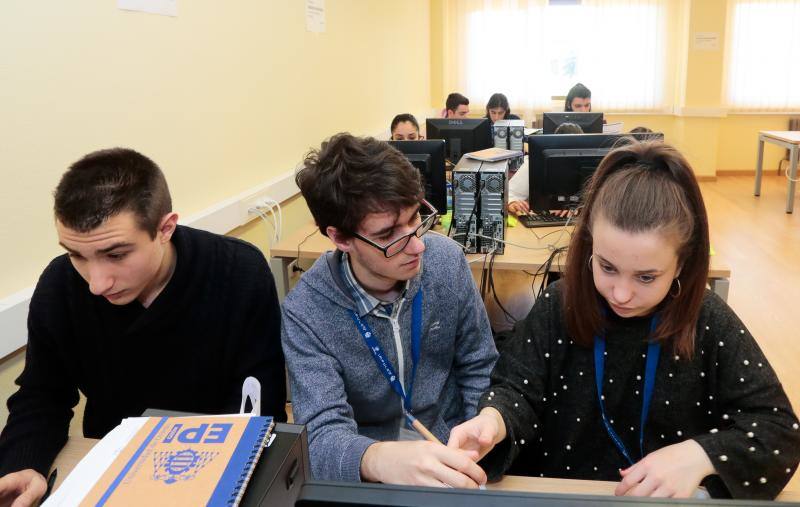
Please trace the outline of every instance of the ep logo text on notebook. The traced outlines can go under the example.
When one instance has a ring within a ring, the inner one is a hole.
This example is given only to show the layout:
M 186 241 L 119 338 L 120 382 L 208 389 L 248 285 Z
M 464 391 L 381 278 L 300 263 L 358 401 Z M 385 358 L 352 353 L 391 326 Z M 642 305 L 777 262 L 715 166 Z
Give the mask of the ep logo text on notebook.
M 167 501 L 172 505 L 237 505 L 273 427 L 272 417 L 210 416 L 194 417 L 156 417 L 148 419 L 81 502 L 81 506 L 157 505 Z

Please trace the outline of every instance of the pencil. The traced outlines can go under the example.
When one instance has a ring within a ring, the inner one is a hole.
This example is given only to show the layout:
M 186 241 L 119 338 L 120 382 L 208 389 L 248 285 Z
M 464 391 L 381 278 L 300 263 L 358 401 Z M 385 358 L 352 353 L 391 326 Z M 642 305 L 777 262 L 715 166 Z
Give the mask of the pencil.
M 443 445 L 441 441 L 431 432 L 417 419 L 413 416 L 408 413 L 406 415 L 412 426 L 420 435 L 424 437 L 427 441 L 441 444 Z

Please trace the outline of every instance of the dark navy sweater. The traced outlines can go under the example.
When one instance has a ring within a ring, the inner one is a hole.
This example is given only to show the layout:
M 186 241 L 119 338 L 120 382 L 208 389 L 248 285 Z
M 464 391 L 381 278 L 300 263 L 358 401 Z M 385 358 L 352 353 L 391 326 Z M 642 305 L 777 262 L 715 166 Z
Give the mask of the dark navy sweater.
M 172 239 L 178 256 L 172 279 L 146 310 L 138 301 L 115 307 L 104 298 L 92 294 L 65 254 L 54 259 L 42 274 L 31 301 L 28 320 L 28 341 L 24 371 L 16 381 L 20 389 L 8 399 L 9 419 L 0 437 L 0 475 L 30 467 L 45 474 L 67 439 L 68 426 L 81 391 L 87 399 L 82 428 L 86 437 L 101 438 L 124 418 L 139 415 L 148 407 L 199 413 L 238 413 L 243 379 L 254 375 L 262 384 L 262 413 L 286 421 L 284 360 L 280 344 L 280 312 L 273 278 L 262 253 L 251 244 L 179 225 Z
M 658 363 L 654 390 L 644 434 L 644 454 L 692 438 L 706 451 L 717 472 L 703 482 L 713 497 L 774 498 L 792 477 L 800 459 L 800 432 L 797 419 L 777 377 L 751 335 L 731 309 L 716 295 L 707 291 L 699 317 L 693 358 L 681 357 L 671 352 L 671 343 L 663 344 Z M 560 281 L 548 287 L 525 320 L 518 323 L 512 335 L 502 342 L 490 389 L 483 396 L 478 408 L 494 407 L 502 414 L 509 436 L 480 462 L 491 478 L 504 473 L 563 478 L 620 481 L 619 469 L 630 466 L 609 436 L 601 418 L 596 387 L 593 349 L 574 344 L 565 328 Z M 603 392 L 607 417 L 636 462 L 641 458 L 639 450 L 640 421 L 650 317 L 621 319 L 611 314 L 607 335 Z

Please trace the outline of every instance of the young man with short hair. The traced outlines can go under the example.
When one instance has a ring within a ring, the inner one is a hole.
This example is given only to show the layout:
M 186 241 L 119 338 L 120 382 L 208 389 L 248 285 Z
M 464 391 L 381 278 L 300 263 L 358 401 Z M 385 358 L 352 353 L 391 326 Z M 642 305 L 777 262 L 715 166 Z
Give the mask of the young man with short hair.
M 461 94 L 456 92 L 449 94 L 446 100 L 446 107 L 442 115 L 446 118 L 466 118 L 469 113 L 469 99 Z
M 569 91 L 566 97 L 564 111 L 568 112 L 572 111 L 577 112 L 591 112 L 591 91 L 586 86 L 581 83 L 576 83 Z
M 55 217 L 59 244 L 68 252 L 51 261 L 38 282 L 30 304 L 25 368 L 17 380 L 20 389 L 8 399 L 9 418 L 0 438 L 0 499 L 17 501 L 14 505 L 34 505 L 46 491 L 44 476 L 67 439 L 69 423 L 81 392 L 87 397 L 82 429 L 86 437 L 101 438 L 124 419 L 152 408 L 213 414 L 238 412 L 243 380 L 252 375 L 261 383 L 261 412 L 286 421 L 284 362 L 280 342 L 280 314 L 274 282 L 262 253 L 249 243 L 178 225 L 164 175 L 152 160 L 132 150 L 118 148 L 91 153 L 71 166 L 55 190 Z
M 398 151 L 375 139 L 338 134 L 310 153 L 295 178 L 321 232 L 332 240 L 337 250 L 325 253 L 301 279 L 285 300 L 283 342 L 291 384 L 295 421 L 308 426 L 312 473 L 318 479 L 464 487 L 476 487 L 486 480 L 471 454 L 452 451 L 440 444 L 422 440 L 407 424 L 414 417 L 445 443 L 452 427 L 475 412 L 476 401 L 486 387 L 497 355 L 485 309 L 460 246 L 449 238 L 427 233 L 436 219 L 435 210 L 425 200 L 419 173 Z

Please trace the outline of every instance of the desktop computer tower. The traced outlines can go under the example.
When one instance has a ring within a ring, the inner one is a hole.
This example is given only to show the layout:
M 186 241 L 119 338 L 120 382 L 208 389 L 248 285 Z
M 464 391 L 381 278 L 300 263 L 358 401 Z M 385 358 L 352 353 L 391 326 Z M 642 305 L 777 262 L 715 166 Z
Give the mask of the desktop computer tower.
M 524 120 L 497 120 L 493 126 L 493 133 L 494 147 L 516 151 L 523 151 L 524 135 Z
M 494 147 L 497 148 L 523 152 L 524 150 L 524 120 L 497 120 L 493 126 L 493 133 Z M 517 158 L 510 159 L 508 168 L 511 175 L 523 164 L 523 155 Z
M 523 151 L 524 135 L 524 120 L 505 120 L 509 122 L 508 131 L 509 129 L 508 138 L 508 149 L 515 151 Z
M 509 124 L 511 120 L 497 120 L 492 127 L 493 132 L 494 148 L 509 149 Z
M 501 255 L 504 251 L 506 211 L 505 207 L 508 191 L 508 161 L 484 162 L 463 157 L 453 171 L 453 198 L 452 237 L 465 247 L 465 253 L 488 253 L 493 251 Z

